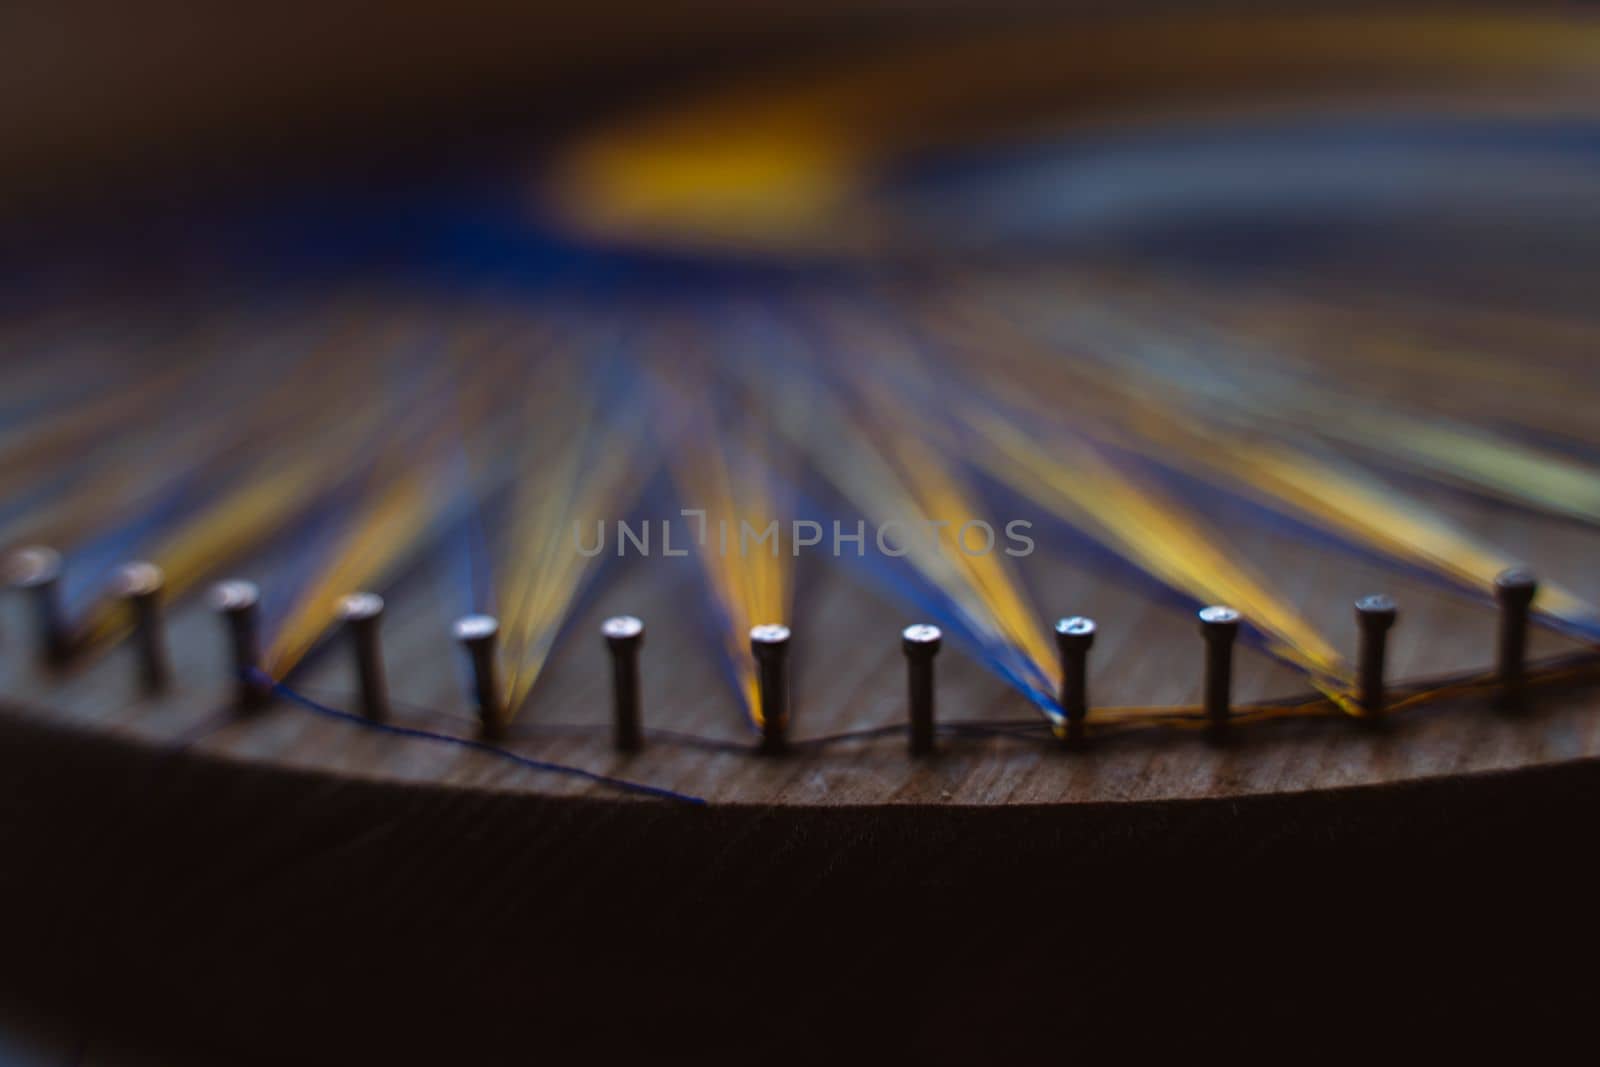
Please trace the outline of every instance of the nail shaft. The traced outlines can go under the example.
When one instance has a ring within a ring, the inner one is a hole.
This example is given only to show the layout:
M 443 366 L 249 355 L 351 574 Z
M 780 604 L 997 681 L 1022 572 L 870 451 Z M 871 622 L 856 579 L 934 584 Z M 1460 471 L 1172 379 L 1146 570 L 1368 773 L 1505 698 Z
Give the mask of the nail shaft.
M 639 659 L 644 636 L 643 622 L 634 616 L 615 616 L 602 623 L 602 632 L 611 655 L 613 674 L 613 744 L 618 751 L 631 753 L 640 750 L 643 744 L 642 736 Z
M 908 667 L 909 745 L 912 756 L 922 756 L 934 752 L 936 727 L 935 708 L 935 680 L 934 661 L 942 645 L 942 633 L 937 626 L 915 623 L 902 631 L 902 645 Z
M 251 581 L 231 580 L 218 583 L 212 590 L 212 604 L 223 618 L 228 632 L 231 662 L 236 682 L 236 706 L 243 711 L 254 710 L 264 705 L 269 691 L 262 679 L 259 639 L 259 589 Z
M 33 546 L 15 551 L 8 563 L 10 583 L 30 596 L 35 617 L 36 646 L 40 661 L 51 668 L 63 666 L 70 657 L 72 649 L 71 635 L 65 619 L 61 601 L 61 580 L 63 565 L 59 553 L 47 547 Z
M 1521 704 L 1526 672 L 1526 658 L 1531 607 L 1538 590 L 1538 579 L 1532 572 L 1520 567 L 1501 572 L 1494 581 L 1494 590 L 1500 609 L 1497 649 L 1497 674 L 1501 689 L 1498 702 L 1503 708 L 1509 709 Z
M 1059 701 L 1067 720 L 1064 741 L 1069 747 L 1078 747 L 1084 743 L 1088 707 L 1087 658 L 1094 641 L 1097 628 L 1093 620 L 1079 616 L 1060 619 L 1055 628 L 1061 671 Z
M 1232 609 L 1222 606 L 1209 606 L 1199 612 L 1202 633 L 1206 644 L 1206 656 L 1204 686 L 1204 710 L 1213 736 L 1220 736 L 1226 732 L 1231 714 L 1231 699 L 1233 651 L 1240 625 L 1240 615 Z
M 380 630 L 385 603 L 382 597 L 374 593 L 359 592 L 345 596 L 339 603 L 339 613 L 350 636 L 360 693 L 362 712 L 369 720 L 382 721 L 388 717 L 389 707 L 385 674 L 382 656 Z
M 454 627 L 455 636 L 467 651 L 473 676 L 473 688 L 482 732 L 485 737 L 496 738 L 504 733 L 504 710 L 500 694 L 496 650 L 497 646 L 498 624 L 497 619 L 487 615 L 469 615 L 458 620 Z
M 172 681 L 166 646 L 161 601 L 165 577 L 159 567 L 147 562 L 131 562 L 120 568 L 114 585 L 116 593 L 126 601 L 131 618 L 133 647 L 137 656 L 140 686 L 147 693 L 153 694 L 166 690 Z
M 789 714 L 787 659 L 791 631 L 778 623 L 754 626 L 750 634 L 752 652 L 757 664 L 759 695 L 761 714 L 761 753 L 769 755 L 779 755 L 787 749 L 787 730 Z
M 1397 619 L 1396 603 L 1386 595 L 1376 594 L 1361 598 L 1354 605 L 1360 633 L 1358 653 L 1358 674 L 1359 702 L 1369 721 L 1375 724 L 1382 721 L 1387 706 L 1385 674 L 1388 633 Z

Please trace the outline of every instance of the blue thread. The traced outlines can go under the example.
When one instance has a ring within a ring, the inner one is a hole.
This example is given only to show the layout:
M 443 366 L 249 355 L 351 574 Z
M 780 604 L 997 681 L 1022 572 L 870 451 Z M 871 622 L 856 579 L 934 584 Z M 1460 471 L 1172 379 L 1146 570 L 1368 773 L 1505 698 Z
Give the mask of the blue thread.
M 453 745 L 498 756 L 527 769 L 578 777 L 615 790 L 695 805 L 706 805 L 704 798 L 649 785 L 603 775 L 580 768 L 529 758 L 491 744 L 424 730 L 375 721 L 319 703 L 272 679 L 262 671 L 249 671 L 246 676 L 254 682 L 268 684 L 272 692 L 318 714 L 393 735 Z

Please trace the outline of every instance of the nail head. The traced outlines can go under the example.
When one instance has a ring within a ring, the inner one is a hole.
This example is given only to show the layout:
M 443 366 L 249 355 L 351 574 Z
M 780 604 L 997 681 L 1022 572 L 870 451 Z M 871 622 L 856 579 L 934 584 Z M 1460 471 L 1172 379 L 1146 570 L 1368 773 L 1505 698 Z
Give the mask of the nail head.
M 750 632 L 750 638 L 753 645 L 762 646 L 781 646 L 789 641 L 791 633 L 788 627 L 780 624 L 762 624 L 752 628 Z
M 12 553 L 7 562 L 6 575 L 9 585 L 24 589 L 37 587 L 59 578 L 62 570 L 62 558 L 56 550 L 43 546 L 27 546 Z
M 606 619 L 601 626 L 602 635 L 608 640 L 621 642 L 640 638 L 644 632 L 644 625 L 639 618 L 629 615 L 621 615 Z
M 492 616 L 481 614 L 471 614 L 458 619 L 452 627 L 456 640 L 468 643 L 485 640 L 496 635 L 498 631 L 498 621 Z
M 142 561 L 134 561 L 122 565 L 117 571 L 112 584 L 115 594 L 122 597 L 136 597 L 150 595 L 159 591 L 164 583 L 164 575 L 161 569 L 153 563 Z
M 254 607 L 259 603 L 260 595 L 259 589 L 254 583 L 244 580 L 227 580 L 216 584 L 212 589 L 211 600 L 214 609 L 223 612 L 234 612 Z

